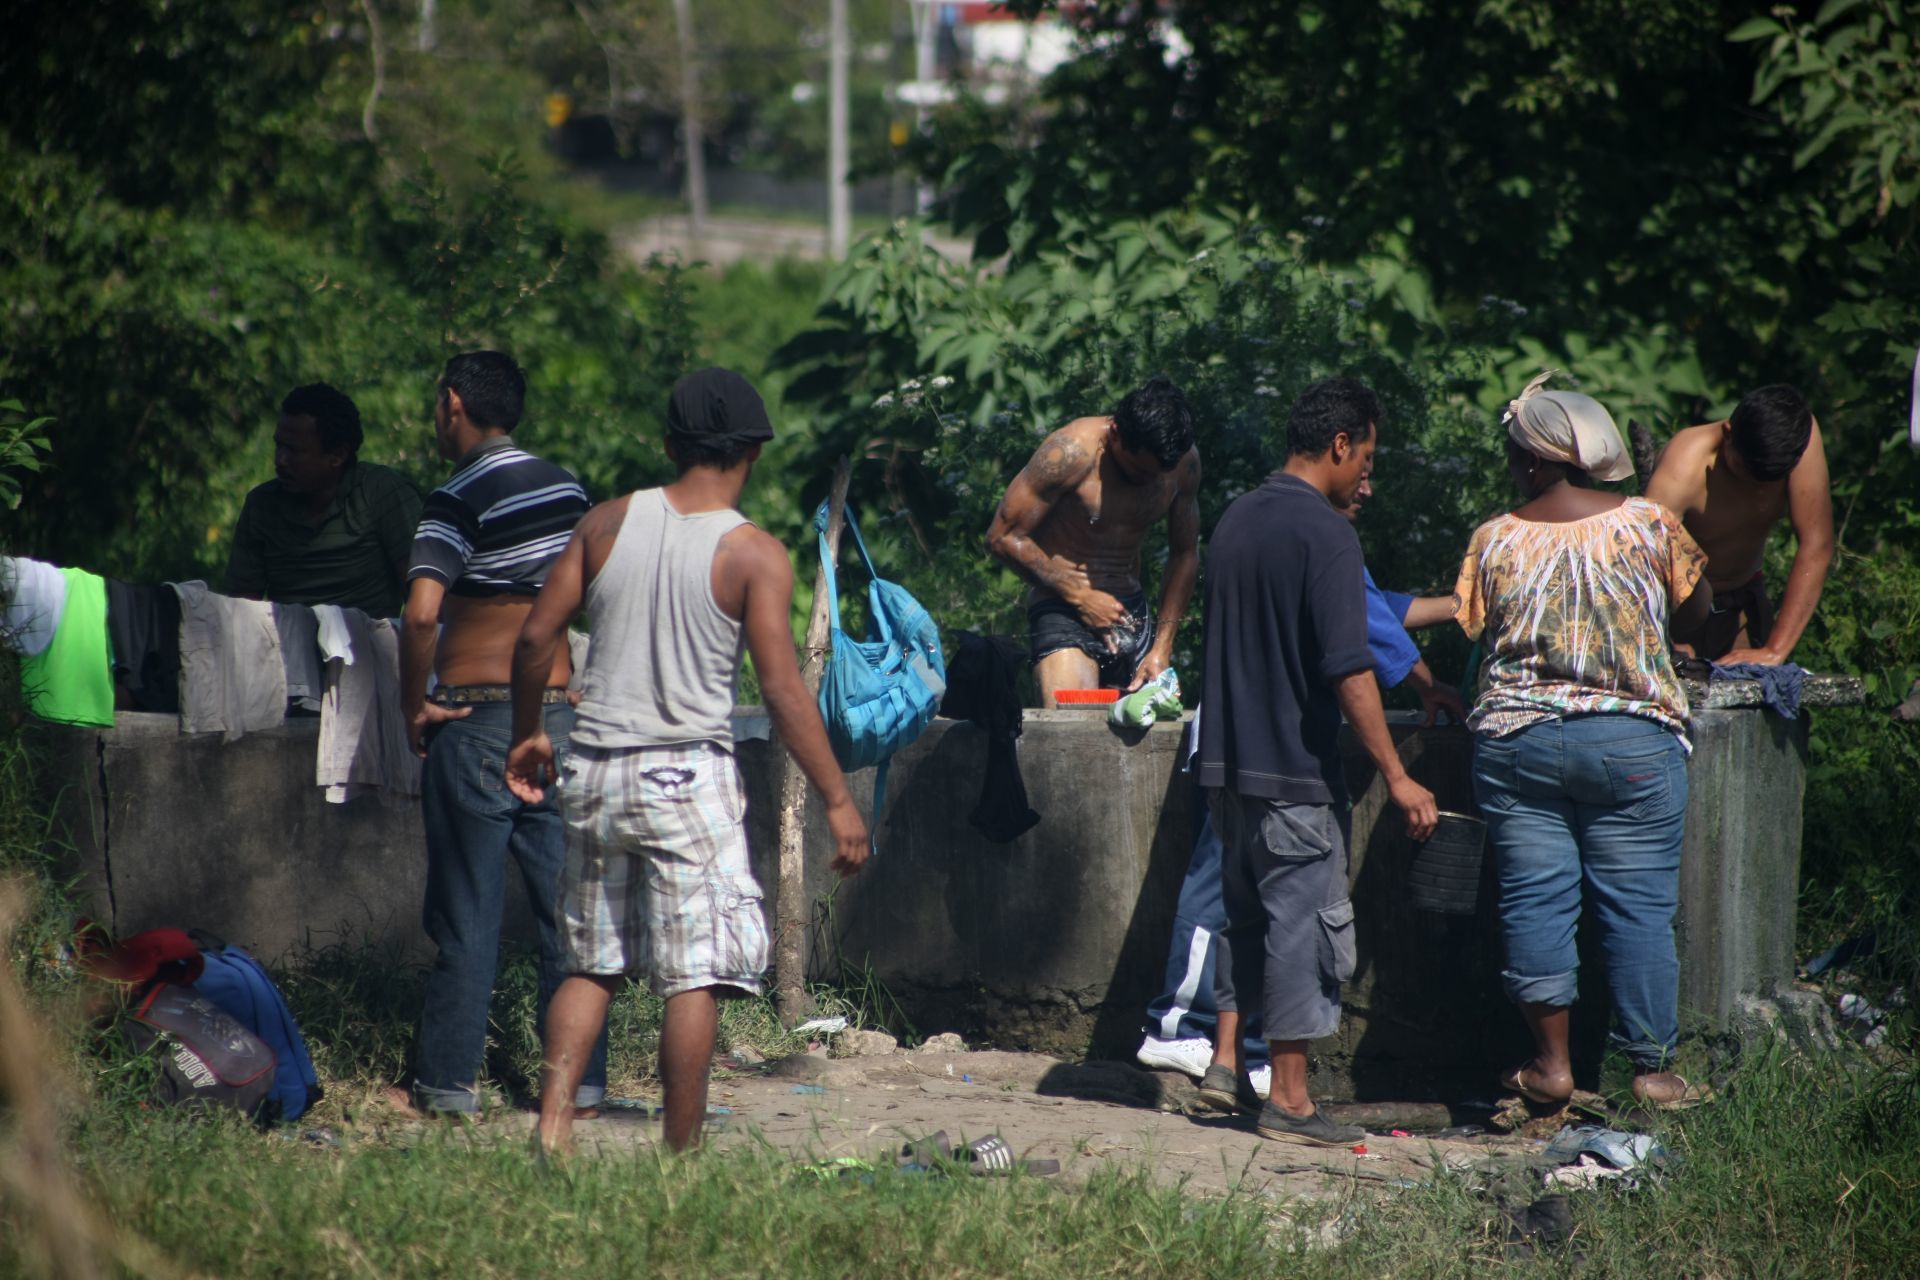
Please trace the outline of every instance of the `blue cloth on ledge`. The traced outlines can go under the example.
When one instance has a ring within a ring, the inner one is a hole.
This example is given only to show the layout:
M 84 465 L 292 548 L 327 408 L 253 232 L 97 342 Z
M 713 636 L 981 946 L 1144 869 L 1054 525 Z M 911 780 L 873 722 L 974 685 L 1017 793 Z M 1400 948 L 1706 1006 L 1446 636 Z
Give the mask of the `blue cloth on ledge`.
M 1767 708 L 1788 719 L 1796 719 L 1799 712 L 1805 679 L 1811 673 L 1796 664 L 1767 665 L 1754 663 L 1740 663 L 1728 665 L 1710 663 L 1712 680 L 1730 679 L 1755 681 L 1761 685 L 1763 699 Z

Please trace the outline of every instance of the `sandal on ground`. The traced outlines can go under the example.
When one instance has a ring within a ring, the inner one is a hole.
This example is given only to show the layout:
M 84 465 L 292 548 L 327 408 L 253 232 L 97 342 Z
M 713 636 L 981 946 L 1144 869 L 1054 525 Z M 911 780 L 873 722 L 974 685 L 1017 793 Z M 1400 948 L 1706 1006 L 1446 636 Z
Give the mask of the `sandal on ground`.
M 1513 1092 L 1530 1102 L 1543 1105 L 1564 1105 L 1570 1101 L 1571 1095 L 1559 1096 L 1553 1095 L 1529 1085 L 1524 1080 L 1525 1065 L 1510 1070 L 1499 1078 L 1500 1086 Z
M 1020 1159 L 1015 1156 L 1011 1147 L 1001 1136 L 994 1135 L 970 1142 L 958 1152 L 960 1160 L 967 1165 L 972 1173 L 983 1176 L 1012 1173 L 1016 1170 L 1034 1176 L 1049 1176 L 1060 1173 L 1060 1162 L 1052 1159 Z
M 895 1164 L 899 1171 L 911 1173 L 930 1172 L 953 1160 L 952 1146 L 947 1134 L 943 1129 L 926 1138 L 908 1142 L 901 1147 Z
M 1642 1107 L 1658 1111 L 1677 1111 L 1690 1109 L 1716 1100 L 1716 1092 L 1708 1084 L 1691 1082 L 1677 1073 L 1665 1073 L 1670 1075 L 1682 1085 L 1680 1095 L 1664 1100 L 1645 1097 L 1637 1092 L 1633 1093 L 1635 1102 Z
M 959 1164 L 975 1175 L 1005 1174 L 1018 1170 L 1036 1176 L 1050 1176 L 1061 1171 L 1058 1160 L 1044 1159 L 1021 1160 L 1015 1157 L 1010 1146 L 998 1135 L 976 1140 L 955 1151 L 945 1131 L 938 1131 L 927 1138 L 904 1144 L 899 1153 L 897 1167 L 902 1172 L 929 1172 Z

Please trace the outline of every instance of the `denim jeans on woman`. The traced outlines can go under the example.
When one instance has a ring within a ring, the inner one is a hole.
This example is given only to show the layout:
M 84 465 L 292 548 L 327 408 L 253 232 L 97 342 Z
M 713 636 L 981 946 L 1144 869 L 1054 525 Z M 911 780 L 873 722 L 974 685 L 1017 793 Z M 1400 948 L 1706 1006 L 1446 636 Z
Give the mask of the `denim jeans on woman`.
M 1650 720 L 1626 714 L 1595 714 L 1539 722 L 1501 738 L 1478 738 L 1474 766 L 1475 793 L 1498 863 L 1501 917 L 1507 952 L 1506 991 L 1514 1001 L 1566 1008 L 1577 995 L 1576 925 L 1583 906 L 1592 912 L 1605 956 L 1615 1019 L 1611 1041 L 1640 1068 L 1662 1069 L 1676 1046 L 1678 967 L 1673 930 L 1687 795 L 1686 753 L 1677 735 Z
M 484 1061 L 489 1012 L 496 977 L 509 854 L 518 865 L 537 932 L 540 971 L 535 1024 L 543 1036 L 546 1008 L 563 977 L 556 901 L 566 853 L 565 828 L 551 787 L 540 805 L 525 805 L 506 788 L 503 764 L 510 741 L 511 703 L 475 703 L 467 717 L 442 723 L 431 734 L 422 782 L 422 803 L 429 867 L 422 925 L 438 950 L 428 975 L 415 1061 L 414 1093 L 417 1104 L 430 1110 L 468 1112 L 479 1109 L 477 1078 Z M 578 1106 L 598 1105 L 605 1093 L 607 1040 L 603 1027 L 575 1100 Z M 567 761 L 573 709 L 560 703 L 545 708 L 546 726 L 559 766 Z

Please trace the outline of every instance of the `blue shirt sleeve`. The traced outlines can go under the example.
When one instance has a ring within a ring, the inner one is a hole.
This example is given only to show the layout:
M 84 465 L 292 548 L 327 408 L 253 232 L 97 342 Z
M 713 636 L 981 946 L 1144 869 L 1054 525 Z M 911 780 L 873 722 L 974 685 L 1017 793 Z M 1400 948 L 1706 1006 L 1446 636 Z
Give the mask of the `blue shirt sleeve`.
M 1372 654 L 1375 673 L 1383 685 L 1390 688 L 1399 684 L 1421 658 L 1420 652 L 1401 623 L 1412 597 L 1383 591 L 1376 585 L 1369 572 L 1363 568 L 1363 578 L 1366 594 L 1368 646 Z

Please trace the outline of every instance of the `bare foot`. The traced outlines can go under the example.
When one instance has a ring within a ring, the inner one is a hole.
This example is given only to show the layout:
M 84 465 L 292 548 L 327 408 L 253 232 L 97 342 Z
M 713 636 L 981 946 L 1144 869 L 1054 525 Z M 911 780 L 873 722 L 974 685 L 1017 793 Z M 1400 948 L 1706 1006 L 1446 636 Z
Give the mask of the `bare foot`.
M 403 1117 L 410 1120 L 426 1120 L 429 1116 L 414 1104 L 410 1090 L 403 1086 L 391 1086 L 382 1090 L 378 1096 L 380 1101 Z
M 542 1168 L 565 1166 L 574 1154 L 574 1145 L 570 1139 L 551 1144 L 537 1126 L 530 1138 L 529 1150 L 534 1162 Z
M 1530 1101 L 1546 1104 L 1563 1103 L 1570 1099 L 1574 1091 L 1574 1082 L 1569 1068 L 1542 1069 L 1534 1059 L 1506 1073 L 1500 1080 L 1501 1085 L 1518 1093 Z
M 574 1109 L 574 1121 L 594 1120 L 600 1118 L 602 1112 L 598 1106 L 579 1106 Z
M 1636 1075 L 1632 1082 L 1632 1092 L 1638 1101 L 1654 1107 L 1667 1107 L 1699 1100 L 1697 1090 L 1693 1090 L 1682 1076 L 1672 1072 L 1649 1072 Z

